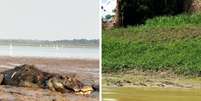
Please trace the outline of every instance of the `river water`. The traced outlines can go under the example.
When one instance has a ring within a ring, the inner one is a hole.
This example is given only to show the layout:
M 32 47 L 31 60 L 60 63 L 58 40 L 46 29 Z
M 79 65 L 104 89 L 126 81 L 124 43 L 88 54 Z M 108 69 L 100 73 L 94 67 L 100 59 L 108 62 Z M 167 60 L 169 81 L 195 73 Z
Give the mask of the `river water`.
M 162 88 L 103 88 L 103 101 L 201 101 L 201 89 L 184 89 Z
M 99 50 L 98 48 L 78 47 L 67 47 L 63 48 L 55 47 L 42 47 L 24 46 L 0 46 L 0 55 L 3 56 L 23 56 L 40 57 L 46 57 L 61 58 L 65 58 L 82 59 L 98 59 L 99 57 Z

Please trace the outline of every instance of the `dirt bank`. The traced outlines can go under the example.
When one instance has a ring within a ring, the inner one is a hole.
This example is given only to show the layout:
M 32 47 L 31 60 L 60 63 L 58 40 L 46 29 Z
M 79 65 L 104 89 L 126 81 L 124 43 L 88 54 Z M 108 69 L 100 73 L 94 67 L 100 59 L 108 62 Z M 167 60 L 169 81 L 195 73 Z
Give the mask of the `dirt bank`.
M 46 72 L 63 74 L 67 74 L 75 76 L 75 77 L 83 82 L 83 83 L 88 84 L 98 83 L 99 79 L 99 64 L 98 60 L 78 60 L 74 59 L 74 60 L 69 59 L 45 58 L 41 58 L 21 57 L 7 57 L 3 56 L 5 57 L 0 57 L 0 72 L 13 68 L 17 65 L 24 64 L 32 64 L 36 66 L 37 68 Z M 64 94 L 57 92 L 53 92 L 46 89 L 27 88 L 21 87 L 5 86 L 1 85 L 0 88 L 0 100 L 3 101 L 98 101 L 98 97 L 99 93 L 95 91 L 92 95 L 88 96 L 83 96 L 71 94 L 66 93 Z
M 145 71 L 130 70 L 132 71 L 117 73 L 104 73 L 103 76 L 103 86 L 106 87 L 151 87 L 168 88 L 200 88 L 201 90 L 201 78 L 199 77 L 188 77 L 180 75 L 173 74 L 171 71 L 163 71 L 157 72 L 149 71 L 143 72 Z

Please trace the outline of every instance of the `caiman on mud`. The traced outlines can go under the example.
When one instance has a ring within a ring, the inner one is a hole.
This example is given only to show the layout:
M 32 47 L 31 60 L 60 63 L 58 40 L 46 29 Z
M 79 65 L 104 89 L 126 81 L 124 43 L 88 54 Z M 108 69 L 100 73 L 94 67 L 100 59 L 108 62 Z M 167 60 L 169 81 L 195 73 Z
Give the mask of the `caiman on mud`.
M 0 73 L 0 84 L 3 85 L 9 85 L 21 87 L 38 87 L 46 89 L 49 89 L 53 91 L 57 91 L 62 93 L 71 92 L 76 94 L 87 95 L 92 93 L 95 89 L 93 86 L 87 85 L 85 85 L 81 82 L 75 78 L 65 75 L 55 74 L 44 72 L 36 68 L 35 67 L 34 65 L 30 65 L 24 64 L 26 65 L 17 66 L 13 69 L 8 70 Z

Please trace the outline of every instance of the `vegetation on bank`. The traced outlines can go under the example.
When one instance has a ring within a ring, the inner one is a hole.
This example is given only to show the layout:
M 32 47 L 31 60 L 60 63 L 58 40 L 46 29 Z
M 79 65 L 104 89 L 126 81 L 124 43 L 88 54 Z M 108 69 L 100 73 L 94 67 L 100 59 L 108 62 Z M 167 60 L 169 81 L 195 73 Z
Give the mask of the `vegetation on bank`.
M 40 46 L 45 47 L 99 47 L 99 40 L 97 39 L 90 39 L 92 40 L 85 39 L 81 39 L 65 40 L 31 40 L 15 39 L 1 39 L 0 41 L 0 45 L 9 45 L 11 44 L 15 46 L 29 46 L 42 47 Z
M 119 28 L 108 30 L 103 30 L 103 72 L 127 70 L 130 69 L 151 70 L 155 71 L 170 70 L 180 74 L 189 75 L 201 76 L 201 14 L 196 14 L 190 15 L 184 14 L 182 15 L 174 16 L 158 17 L 151 19 L 147 20 L 145 24 L 143 25 L 124 28 Z

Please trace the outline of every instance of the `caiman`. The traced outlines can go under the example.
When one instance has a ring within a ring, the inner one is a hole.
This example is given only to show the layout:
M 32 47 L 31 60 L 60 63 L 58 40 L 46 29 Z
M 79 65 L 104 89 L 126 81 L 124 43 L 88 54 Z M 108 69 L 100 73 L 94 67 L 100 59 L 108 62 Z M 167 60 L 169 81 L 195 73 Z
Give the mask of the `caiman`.
M 82 82 L 75 78 L 67 75 L 62 75 L 54 73 L 50 73 L 42 71 L 38 69 L 33 65 L 29 65 L 25 64 L 23 65 L 17 66 L 13 69 L 8 70 L 0 73 L 0 84 L 3 85 L 9 85 L 21 87 L 37 87 L 45 89 L 49 89 L 53 91 L 57 91 L 63 93 L 70 92 L 72 93 L 84 95 L 88 95 L 92 93 L 92 92 L 97 89 L 92 86 L 94 85 L 84 85 Z

